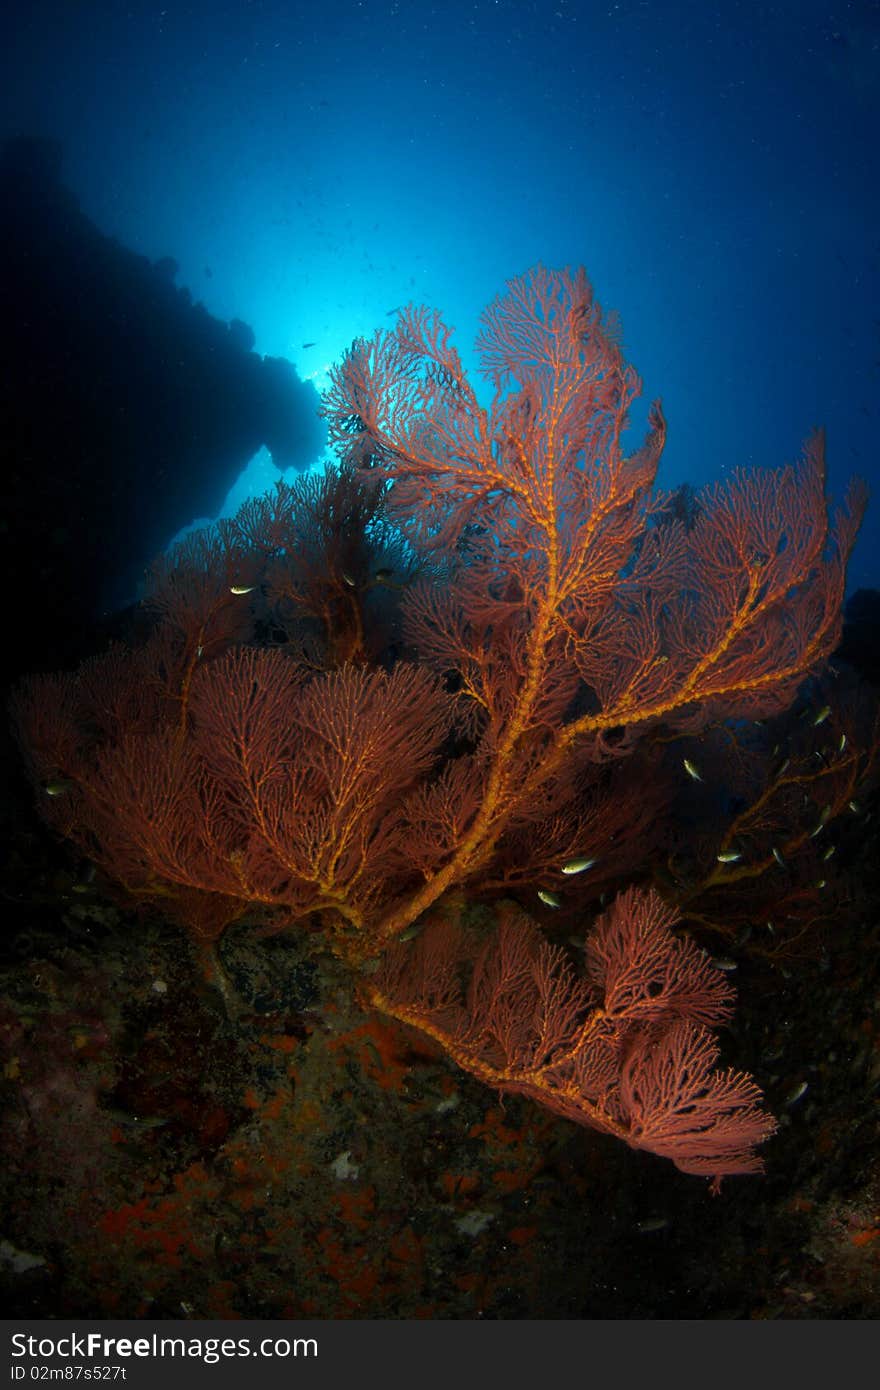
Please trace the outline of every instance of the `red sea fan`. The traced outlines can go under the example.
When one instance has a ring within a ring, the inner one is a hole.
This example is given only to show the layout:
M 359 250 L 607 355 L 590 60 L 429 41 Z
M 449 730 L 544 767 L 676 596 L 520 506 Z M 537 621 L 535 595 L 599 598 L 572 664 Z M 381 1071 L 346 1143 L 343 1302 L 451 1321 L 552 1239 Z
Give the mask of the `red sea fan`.
M 762 1162 L 753 1150 L 776 1129 L 772 1117 L 760 1108 L 760 1090 L 746 1073 L 715 1070 L 719 1047 L 708 1027 L 731 1016 L 733 988 L 693 942 L 673 935 L 674 915 L 655 894 L 630 889 L 599 919 L 586 941 L 588 977 L 579 975 L 562 949 L 548 944 L 528 918 L 509 904 L 501 906 L 496 931 L 479 946 L 449 923 L 435 920 L 409 948 L 399 944 L 389 951 L 370 987 L 371 998 L 383 1011 L 433 1037 L 462 1068 L 499 1091 L 521 1094 L 578 1123 L 614 1135 L 631 1146 L 670 1158 L 682 1171 L 713 1176 L 761 1171 Z

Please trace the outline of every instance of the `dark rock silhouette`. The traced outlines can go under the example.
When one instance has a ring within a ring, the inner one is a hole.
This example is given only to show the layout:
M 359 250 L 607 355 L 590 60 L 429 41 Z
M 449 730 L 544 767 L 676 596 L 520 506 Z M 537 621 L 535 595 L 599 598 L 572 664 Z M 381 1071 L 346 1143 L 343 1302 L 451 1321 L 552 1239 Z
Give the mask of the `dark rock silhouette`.
M 131 597 L 143 569 L 179 528 L 199 516 L 216 514 L 234 480 L 261 445 L 267 445 L 277 466 L 306 468 L 320 453 L 324 437 L 315 388 L 299 379 L 290 363 L 253 353 L 254 334 L 244 322 L 219 322 L 175 283 L 177 265 L 169 255 L 153 263 L 100 232 L 81 211 L 75 197 L 61 182 L 62 148 L 54 141 L 17 137 L 0 150 L 0 299 L 4 345 L 0 365 L 0 460 L 4 499 L 0 515 L 0 573 L 7 602 L 7 652 L 16 671 L 57 666 L 81 652 L 84 636 L 95 620 Z
M 856 591 L 848 598 L 845 609 L 843 636 L 836 655 L 856 669 L 863 678 L 875 687 L 880 687 L 880 603 L 880 593 L 876 589 L 862 589 Z

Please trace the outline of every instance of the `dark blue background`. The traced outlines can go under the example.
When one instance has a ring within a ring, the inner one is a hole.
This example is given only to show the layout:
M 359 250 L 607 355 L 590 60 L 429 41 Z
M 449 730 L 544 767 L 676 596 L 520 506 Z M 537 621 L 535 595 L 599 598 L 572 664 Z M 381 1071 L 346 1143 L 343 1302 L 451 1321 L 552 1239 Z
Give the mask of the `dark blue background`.
M 0 132 L 52 135 L 66 142 L 65 178 L 98 226 L 151 257 L 174 255 L 181 267 L 178 278 L 214 314 L 251 323 L 259 352 L 288 355 L 315 384 L 354 336 L 391 322 L 386 313 L 411 298 L 441 307 L 468 359 L 480 309 L 515 275 L 535 262 L 585 264 L 603 304 L 621 311 L 628 354 L 644 378 L 646 397 L 662 396 L 670 426 L 661 484 L 717 479 L 738 465 L 777 465 L 795 458 L 812 425 L 827 425 L 831 487 L 838 493 L 853 470 L 875 482 L 880 366 L 880 239 L 876 166 L 880 85 L 880 6 L 876 3 L 673 3 L 669 0 L 476 0 L 326 0 L 253 3 L 51 4 L 28 0 L 5 23 Z M 851 587 L 880 583 L 880 495 L 873 502 L 851 573 Z M 256 469 L 256 487 L 268 485 L 273 471 Z

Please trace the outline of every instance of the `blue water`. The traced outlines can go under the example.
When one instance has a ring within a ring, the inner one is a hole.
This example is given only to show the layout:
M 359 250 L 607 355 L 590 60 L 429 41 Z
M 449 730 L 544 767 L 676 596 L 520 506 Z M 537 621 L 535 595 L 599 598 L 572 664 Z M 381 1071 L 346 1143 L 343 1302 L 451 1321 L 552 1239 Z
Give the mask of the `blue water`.
M 793 459 L 813 425 L 827 426 L 832 492 L 857 471 L 876 485 L 880 360 L 880 198 L 876 167 L 880 110 L 880 4 L 787 0 L 776 4 L 542 0 L 332 0 L 249 3 L 47 3 L 24 1 L 5 24 L 0 134 L 55 135 L 66 145 L 65 179 L 97 226 L 152 258 L 170 254 L 180 265 L 178 279 L 217 316 L 252 325 L 258 352 L 286 355 L 316 385 L 353 337 L 390 324 L 389 311 L 412 299 L 438 306 L 455 328 L 467 362 L 480 311 L 509 278 L 536 262 L 585 264 L 603 304 L 621 311 L 627 352 L 644 379 L 646 399 L 661 396 L 670 426 L 661 485 L 716 479 L 738 465 L 777 465 Z M 851 588 L 880 584 L 880 487 L 849 574 Z M 253 485 L 272 481 L 268 465 Z

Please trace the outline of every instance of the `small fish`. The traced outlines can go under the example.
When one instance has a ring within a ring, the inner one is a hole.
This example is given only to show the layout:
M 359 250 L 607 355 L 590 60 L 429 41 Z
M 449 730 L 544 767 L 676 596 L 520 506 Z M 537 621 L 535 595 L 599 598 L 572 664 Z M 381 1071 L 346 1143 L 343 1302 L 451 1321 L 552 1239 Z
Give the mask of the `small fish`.
M 659 1216 L 650 1218 L 637 1222 L 635 1228 L 638 1233 L 651 1233 L 667 1229 L 671 1223 L 669 1218 Z
M 822 860 L 825 861 L 831 859 L 836 852 L 836 845 L 830 845 L 822 855 Z
M 785 1098 L 784 1103 L 785 1107 L 791 1107 L 801 1099 L 808 1089 L 809 1082 L 805 1080 L 795 1085 L 789 1092 Z
M 742 853 L 735 851 L 722 851 L 716 855 L 717 862 L 724 864 L 736 862 L 742 858 Z
M 695 781 L 702 782 L 703 779 L 696 765 L 689 758 L 683 758 L 683 764 L 684 768 L 688 775 Z
M 729 958 L 722 958 L 712 957 L 709 963 L 715 968 L 723 972 L 727 973 L 735 971 L 738 967 L 737 962 Z
M 554 908 L 558 908 L 561 904 L 559 897 L 548 890 L 538 890 L 538 896 L 541 901 L 547 905 Z
M 241 596 L 249 594 L 257 587 L 254 585 L 250 586 L 236 585 L 230 586 L 230 593 L 236 596 Z
M 843 753 L 846 747 L 847 743 L 847 736 L 845 732 L 841 734 L 841 736 L 838 745 L 838 752 Z
M 393 316 L 397 314 L 401 311 L 402 306 L 398 306 L 393 308 L 386 312 L 385 316 L 389 317 Z
M 598 860 L 595 858 L 577 858 L 566 863 L 562 868 L 561 873 L 568 875 L 575 875 L 594 867 Z
M 816 727 L 822 724 L 827 719 L 831 712 L 831 705 L 824 705 L 819 711 L 813 721 L 813 726 Z
M 203 645 L 198 645 L 196 651 L 196 655 L 199 660 L 202 657 L 204 649 Z
M 790 758 L 786 758 L 778 770 L 777 777 L 781 777 L 785 772 L 788 768 L 790 764 Z
M 316 345 L 316 341 L 309 341 L 301 344 L 301 349 L 308 349 Z
M 770 935 L 775 936 L 775 929 L 772 921 L 769 918 L 766 922 L 766 928 Z
M 426 924 L 424 920 L 419 919 L 408 926 L 397 938 L 400 942 L 408 942 L 416 938 L 422 931 Z
M 860 804 L 854 800 L 849 800 L 848 805 L 849 809 L 855 814 L 859 814 L 861 810 Z
M 784 858 L 778 848 L 774 846 L 772 849 L 772 855 L 779 866 L 785 868 L 785 863 Z
M 61 778 L 50 780 L 44 785 L 44 789 L 47 795 L 51 797 L 57 797 L 65 794 L 73 788 L 74 784 L 72 780 Z
M 341 576 L 345 584 L 351 587 L 356 587 L 356 581 L 347 571 L 341 571 Z
M 827 880 L 821 879 L 816 882 L 815 886 L 817 890 L 823 890 L 827 885 Z

